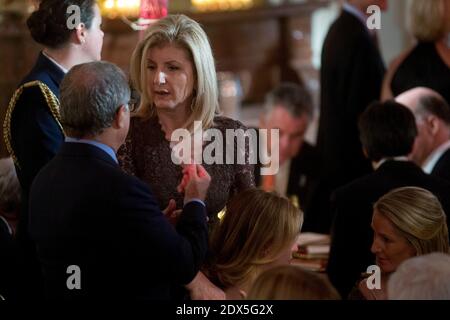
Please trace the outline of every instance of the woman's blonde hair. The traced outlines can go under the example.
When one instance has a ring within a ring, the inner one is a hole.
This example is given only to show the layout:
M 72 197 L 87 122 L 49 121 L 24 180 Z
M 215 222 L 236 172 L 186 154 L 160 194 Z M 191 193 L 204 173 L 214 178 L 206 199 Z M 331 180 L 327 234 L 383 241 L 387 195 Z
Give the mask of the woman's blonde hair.
M 449 244 L 448 231 L 446 221 L 446 216 L 438 199 L 430 192 L 424 189 L 416 187 L 404 187 L 393 190 L 380 198 L 375 204 L 374 209 L 389 220 L 416 250 L 416 255 L 422 255 L 434 252 L 438 252 L 449 253 Z
M 265 271 L 256 279 L 247 297 L 250 300 L 339 300 L 340 297 L 336 290 L 329 282 L 324 275 L 320 275 L 303 269 L 299 267 L 291 265 L 275 267 Z
M 218 112 L 218 89 L 214 59 L 210 45 L 206 34 L 198 23 L 184 15 L 181 14 L 177 15 L 170 15 L 154 23 L 147 29 L 144 37 L 137 46 L 132 55 L 130 68 L 131 78 L 134 87 L 138 90 L 141 95 L 141 100 L 137 115 L 144 118 L 149 118 L 155 114 L 153 103 L 148 92 L 148 82 L 146 69 L 148 65 L 146 61 L 148 50 L 155 47 L 160 47 L 169 44 L 178 46 L 186 51 L 193 64 L 196 84 L 194 86 L 195 90 L 194 99 L 191 107 L 192 113 L 184 127 L 192 128 L 194 121 L 202 121 L 202 128 L 206 129 L 212 126 L 214 117 Z
M 410 10 L 410 16 L 409 23 L 411 31 L 414 37 L 420 41 L 427 42 L 434 42 L 443 38 L 449 30 L 449 23 L 445 18 L 446 0 L 413 0 Z
M 281 197 L 274 193 L 270 193 L 257 189 L 249 189 L 234 197 L 227 206 L 225 214 L 219 225 L 213 230 L 211 238 L 211 259 L 208 272 L 211 277 L 220 287 L 227 288 L 247 281 L 252 282 L 259 273 L 262 267 L 275 261 L 286 247 L 292 245 L 300 231 L 303 220 L 303 214 L 288 199 Z

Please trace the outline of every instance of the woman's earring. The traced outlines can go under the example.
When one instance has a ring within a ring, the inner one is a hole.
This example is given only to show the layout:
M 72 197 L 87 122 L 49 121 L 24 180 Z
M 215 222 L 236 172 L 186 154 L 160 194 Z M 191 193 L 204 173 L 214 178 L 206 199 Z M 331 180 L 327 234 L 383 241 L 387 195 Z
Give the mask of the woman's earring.
M 190 107 L 192 112 L 193 110 L 194 112 L 194 107 L 196 103 L 196 101 L 197 93 L 195 89 L 193 89 L 193 97 Z
M 193 113 L 195 105 L 196 101 L 196 97 L 193 97 L 190 107 L 190 108 Z

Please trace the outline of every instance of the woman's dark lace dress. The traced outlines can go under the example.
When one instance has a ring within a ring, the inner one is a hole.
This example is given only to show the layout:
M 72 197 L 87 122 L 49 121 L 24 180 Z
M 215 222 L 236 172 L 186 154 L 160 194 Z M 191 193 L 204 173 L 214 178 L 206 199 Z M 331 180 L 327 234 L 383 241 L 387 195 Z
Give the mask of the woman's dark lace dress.
M 426 87 L 434 90 L 443 96 L 446 101 L 450 103 L 450 68 L 444 61 L 439 54 L 434 43 L 429 43 L 419 42 L 416 46 L 399 66 L 394 75 L 391 84 L 391 89 L 394 96 L 396 96 L 410 89 L 417 87 Z
M 150 187 L 158 202 L 161 209 L 166 208 L 171 198 L 177 202 L 177 209 L 183 208 L 183 195 L 177 192 L 176 188 L 182 177 L 182 167 L 172 162 L 170 142 L 166 140 L 157 118 L 153 117 L 147 120 L 136 118 L 131 118 L 130 129 L 126 142 L 119 151 L 118 157 L 122 167 L 126 172 L 135 176 L 146 182 Z M 248 164 L 203 164 L 212 179 L 206 200 L 207 209 L 211 222 L 215 220 L 217 215 L 225 206 L 228 199 L 238 192 L 254 186 L 254 165 Z M 225 141 L 225 129 L 247 129 L 240 122 L 224 117 L 215 117 L 213 128 L 221 130 Z M 236 146 L 234 148 L 236 155 Z

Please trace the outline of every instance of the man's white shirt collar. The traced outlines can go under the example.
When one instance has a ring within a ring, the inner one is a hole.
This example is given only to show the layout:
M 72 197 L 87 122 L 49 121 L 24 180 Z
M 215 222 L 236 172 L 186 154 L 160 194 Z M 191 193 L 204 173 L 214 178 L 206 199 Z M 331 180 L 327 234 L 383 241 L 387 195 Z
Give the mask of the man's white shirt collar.
M 433 151 L 428 157 L 427 159 L 422 167 L 423 171 L 429 174 L 432 172 L 436 164 L 445 152 L 449 149 L 450 149 L 450 140 L 447 141 Z
M 281 165 L 278 172 L 275 177 L 275 191 L 279 194 L 283 196 L 287 196 L 287 190 L 289 179 L 290 172 L 291 160 L 287 160 L 286 162 Z
M 388 161 L 409 161 L 409 158 L 405 156 L 400 156 L 398 157 L 390 157 L 381 159 L 379 162 L 373 163 L 373 167 L 375 171 L 376 170 L 383 164 Z

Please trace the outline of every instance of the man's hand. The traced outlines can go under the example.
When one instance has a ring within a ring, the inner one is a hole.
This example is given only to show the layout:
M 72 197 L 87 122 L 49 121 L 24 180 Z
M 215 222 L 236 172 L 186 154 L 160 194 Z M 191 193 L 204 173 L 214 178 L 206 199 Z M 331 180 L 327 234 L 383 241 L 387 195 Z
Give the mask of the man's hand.
M 163 211 L 164 216 L 168 219 L 171 224 L 175 226 L 177 222 L 178 218 L 182 212 L 182 210 L 180 209 L 176 209 L 176 203 L 174 199 L 171 199 L 168 205 Z
M 176 203 L 174 199 L 170 199 L 168 206 L 163 210 L 163 214 L 167 217 L 170 217 L 176 209 Z
M 201 272 L 199 271 L 195 277 L 190 283 L 185 286 L 189 292 L 192 300 L 225 300 L 226 298 L 224 291 L 219 288 L 210 282 L 208 278 Z
M 178 192 L 184 192 L 185 196 L 184 201 L 186 203 L 193 199 L 199 199 L 204 201 L 211 181 L 211 178 L 207 171 L 200 165 L 191 164 L 186 166 L 183 170 L 183 176 L 182 180 L 177 188 Z

